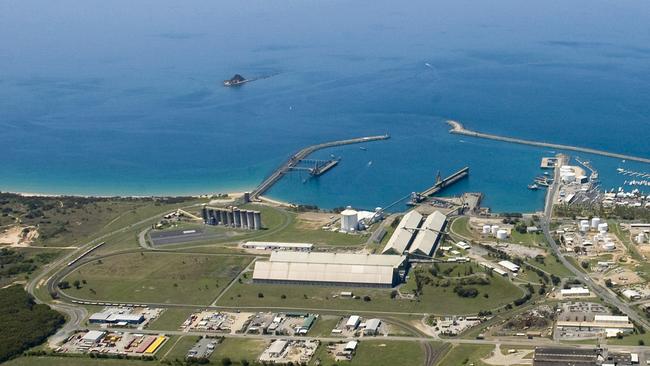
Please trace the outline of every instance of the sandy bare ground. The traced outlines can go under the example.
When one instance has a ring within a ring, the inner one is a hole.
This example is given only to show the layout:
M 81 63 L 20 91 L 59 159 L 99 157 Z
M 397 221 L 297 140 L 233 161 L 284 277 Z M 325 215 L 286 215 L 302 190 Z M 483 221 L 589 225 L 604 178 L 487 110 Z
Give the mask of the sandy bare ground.
M 329 224 L 333 221 L 338 218 L 338 215 L 330 213 L 310 212 L 304 212 L 297 215 L 298 222 L 297 223 L 299 227 L 307 229 L 316 230 L 320 229 L 324 226 Z M 335 218 L 330 218 L 333 216 Z
M 497 344 L 490 357 L 482 359 L 483 362 L 492 365 L 508 366 L 515 365 L 528 365 L 532 364 L 532 359 L 526 358 L 525 357 L 530 354 L 533 350 L 517 350 L 516 352 L 507 354 L 504 355 L 501 351 L 499 343 Z
M 38 232 L 35 227 L 24 226 L 20 225 L 17 225 L 3 230 L 0 234 L 0 245 L 8 245 L 12 247 L 26 247 L 30 245 L 38 236 Z M 22 230 L 29 229 L 26 233 Z

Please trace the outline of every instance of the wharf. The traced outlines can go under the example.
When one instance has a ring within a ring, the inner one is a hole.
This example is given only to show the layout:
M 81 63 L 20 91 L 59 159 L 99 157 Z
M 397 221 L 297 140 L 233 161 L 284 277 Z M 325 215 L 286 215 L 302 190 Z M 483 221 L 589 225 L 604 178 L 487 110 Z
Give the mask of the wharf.
M 434 185 L 421 193 L 419 194 L 424 197 L 428 197 L 433 195 L 437 193 L 444 188 L 468 176 L 469 174 L 469 167 L 465 167 L 460 170 L 454 173 L 446 178 L 439 181 Z
M 257 198 L 273 186 L 285 174 L 289 171 L 296 168 L 299 163 L 312 153 L 319 150 L 331 147 L 362 143 L 389 139 L 391 135 L 385 134 L 386 135 L 369 136 L 343 140 L 338 140 L 309 146 L 300 150 L 291 156 L 288 160 L 275 170 L 251 192 L 251 198 Z M 319 175 L 335 166 L 338 162 L 337 160 L 333 160 L 319 168 Z
M 641 162 L 650 164 L 650 158 L 640 157 L 623 154 L 588 148 L 569 145 L 558 144 L 535 141 L 508 137 L 478 132 L 467 129 L 459 122 L 451 120 L 446 121 L 452 128 L 449 132 L 454 134 L 458 134 L 475 137 L 513 143 L 534 146 L 573 151 L 575 151 L 604 156 L 626 160 Z

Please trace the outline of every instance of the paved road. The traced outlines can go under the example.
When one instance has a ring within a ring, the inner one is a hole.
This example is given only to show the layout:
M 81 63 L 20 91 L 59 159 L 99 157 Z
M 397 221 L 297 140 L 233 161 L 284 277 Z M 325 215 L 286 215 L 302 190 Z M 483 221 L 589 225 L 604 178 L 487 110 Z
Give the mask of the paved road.
M 559 169 L 555 169 L 554 183 L 549 186 L 545 203 L 544 214 L 541 226 L 544 234 L 551 248 L 563 265 L 573 273 L 573 275 L 579 279 L 592 291 L 607 302 L 620 310 L 637 323 L 643 326 L 647 329 L 650 329 L 650 323 L 627 304 L 622 301 L 613 293 L 606 288 L 595 282 L 591 277 L 584 273 L 567 260 L 561 252 L 559 246 L 551 234 L 550 229 L 550 224 L 552 217 L 553 206 L 558 188 L 559 176 Z

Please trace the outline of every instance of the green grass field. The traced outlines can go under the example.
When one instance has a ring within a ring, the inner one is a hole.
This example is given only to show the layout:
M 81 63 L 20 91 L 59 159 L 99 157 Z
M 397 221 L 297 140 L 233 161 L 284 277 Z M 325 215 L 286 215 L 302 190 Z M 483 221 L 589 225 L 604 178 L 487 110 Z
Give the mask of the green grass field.
M 173 331 L 178 330 L 181 324 L 194 312 L 196 312 L 196 309 L 166 308 L 159 318 L 155 319 L 148 327 L 148 329 L 161 330 L 168 330 Z
M 86 299 L 125 302 L 147 302 L 204 305 L 209 304 L 228 283 L 252 260 L 248 256 L 195 255 L 146 252 L 123 254 L 110 257 L 84 265 L 65 277 L 72 287 L 64 291 L 72 296 Z M 79 289 L 72 286 L 75 280 L 82 283 Z
M 357 351 L 351 361 L 340 362 L 336 363 L 334 359 L 327 351 L 327 343 L 321 343 L 309 365 L 316 365 L 320 359 L 320 365 L 327 366 L 339 365 L 360 366 L 391 365 L 421 365 L 424 361 L 424 352 L 419 343 L 420 342 L 400 341 L 385 341 L 373 339 L 374 340 L 362 340 L 359 344 Z M 437 349 L 440 344 L 434 343 Z
M 520 233 L 513 229 L 511 233 L 511 237 L 509 241 L 513 243 L 519 244 L 527 246 L 546 246 L 546 241 L 542 233 Z
M 236 283 L 220 300 L 217 305 L 237 307 L 253 306 L 258 307 L 295 307 L 321 309 L 383 311 L 431 313 L 438 314 L 474 314 L 482 310 L 493 309 L 504 305 L 523 295 L 523 291 L 514 285 L 508 280 L 498 276 L 493 276 L 489 285 L 475 286 L 480 292 L 479 296 L 472 298 L 465 298 L 457 296 L 453 291 L 453 286 L 445 287 L 425 286 L 420 301 L 410 300 L 398 300 L 390 298 L 391 289 L 337 287 L 272 284 Z M 333 297 L 343 291 L 351 291 L 359 297 L 369 296 L 372 300 L 367 302 L 360 299 Z M 487 293 L 489 298 L 483 297 Z
M 211 363 L 220 364 L 224 358 L 230 358 L 235 365 L 241 365 L 241 360 L 246 360 L 251 363 L 255 363 L 257 359 L 261 354 L 268 344 L 266 341 L 258 339 L 249 339 L 227 338 L 218 345 L 210 358 Z
M 489 356 L 494 347 L 491 345 L 478 345 L 462 344 L 453 347 L 449 352 L 438 364 L 440 366 L 454 365 L 455 366 L 468 365 L 485 366 L 488 365 L 480 361 L 483 357 Z
M 340 316 L 326 315 L 321 315 L 318 319 L 314 325 L 310 330 L 308 334 L 313 337 L 322 336 L 331 336 L 331 332 L 336 326 L 341 318 Z
M 5 366 L 39 366 L 43 365 L 52 366 L 148 366 L 159 365 L 159 363 L 154 361 L 129 360 L 109 359 L 92 359 L 88 357 L 69 357 L 30 356 L 26 357 L 21 357 L 4 363 Z
M 184 360 L 186 355 L 189 350 L 201 337 L 199 336 L 177 336 L 176 338 L 168 340 L 166 349 L 161 349 L 157 354 L 157 358 L 161 360 L 166 360 L 174 362 L 177 360 L 181 361 Z
M 473 238 L 474 236 L 469 226 L 469 217 L 463 216 L 454 220 L 451 225 L 451 230 L 459 235 L 463 236 L 467 238 Z
M 293 213 L 288 213 L 290 216 L 290 220 L 287 226 L 281 230 L 268 235 L 261 236 L 260 240 L 268 241 L 289 242 L 305 242 L 323 245 L 348 246 L 354 246 L 364 244 L 368 236 L 346 234 L 337 232 L 325 231 L 320 229 L 312 229 L 302 226 L 297 214 Z

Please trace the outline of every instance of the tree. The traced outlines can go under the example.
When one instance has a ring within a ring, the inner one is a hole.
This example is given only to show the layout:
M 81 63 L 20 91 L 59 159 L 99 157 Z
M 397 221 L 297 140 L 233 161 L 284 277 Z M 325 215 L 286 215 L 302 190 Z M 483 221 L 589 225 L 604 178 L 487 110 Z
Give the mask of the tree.
M 61 289 L 66 289 L 70 288 L 70 285 L 68 281 L 62 281 L 57 284 L 57 286 Z
M 396 290 L 392 290 L 390 294 L 390 298 L 393 299 L 395 299 L 397 297 L 398 293 L 398 291 Z
M 232 365 L 232 361 L 229 357 L 226 357 L 222 358 L 221 362 L 223 366 L 228 366 Z
M 370 296 L 367 295 L 363 297 L 363 300 L 366 302 L 370 302 L 371 300 Z
M 587 269 L 589 268 L 589 263 L 586 261 L 582 261 L 581 264 L 582 268 Z
M 73 286 L 77 289 L 79 289 L 81 284 L 79 280 L 76 280 L 73 282 Z
M 260 292 L 257 296 L 259 297 L 257 298 L 263 298 L 264 296 L 264 294 Z
M 613 287 L 613 282 L 612 284 L 611 278 L 610 280 L 609 278 L 605 280 L 605 283 L 606 287 L 610 288 Z

